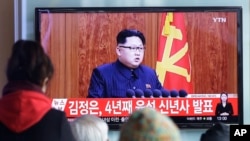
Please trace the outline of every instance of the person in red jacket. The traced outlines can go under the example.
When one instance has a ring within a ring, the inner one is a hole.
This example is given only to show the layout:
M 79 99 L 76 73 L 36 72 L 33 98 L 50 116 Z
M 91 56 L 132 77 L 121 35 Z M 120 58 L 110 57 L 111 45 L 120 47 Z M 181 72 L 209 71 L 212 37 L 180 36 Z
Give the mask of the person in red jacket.
M 6 74 L 8 80 L 7 84 L 3 87 L 2 97 L 0 100 L 0 141 L 75 141 L 68 121 L 64 112 L 51 108 L 51 100 L 45 95 L 46 87 L 54 72 L 53 65 L 50 59 L 43 49 L 39 42 L 28 40 L 18 40 L 13 46 L 11 55 L 8 61 Z

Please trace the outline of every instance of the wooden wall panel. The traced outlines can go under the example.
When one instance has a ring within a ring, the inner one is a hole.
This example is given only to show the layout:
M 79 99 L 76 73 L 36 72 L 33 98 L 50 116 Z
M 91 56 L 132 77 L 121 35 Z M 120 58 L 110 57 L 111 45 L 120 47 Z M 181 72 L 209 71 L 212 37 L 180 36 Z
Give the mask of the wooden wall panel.
M 53 23 L 51 26 L 50 37 L 47 41 L 48 54 L 50 55 L 55 66 L 55 75 L 49 87 L 48 94 L 51 97 L 86 97 L 91 73 L 93 68 L 104 63 L 108 63 L 114 61 L 117 57 L 115 52 L 116 44 L 116 36 L 119 31 L 124 28 L 135 28 L 143 32 L 146 38 L 146 48 L 145 57 L 143 63 L 155 69 L 157 54 L 157 47 L 160 28 L 160 13 L 147 14 L 143 13 L 131 13 L 121 14 L 117 13 L 87 14 L 76 14 L 70 13 L 66 15 L 60 14 L 53 14 Z M 237 53 L 237 40 L 234 38 L 237 32 L 236 21 L 236 15 L 232 13 L 224 13 L 218 14 L 210 12 L 205 14 L 190 13 L 186 14 L 186 22 L 192 69 L 192 78 L 194 81 L 194 93 L 218 93 L 225 90 L 231 93 L 237 93 L 237 61 L 236 57 Z M 41 37 L 45 39 L 45 34 L 48 29 L 50 21 L 48 16 L 44 16 L 42 20 Z M 225 23 L 213 23 L 213 17 L 227 17 L 228 21 Z M 230 27 L 230 32 L 225 28 Z
M 80 67 L 79 63 L 79 24 L 78 19 L 79 21 L 78 15 L 66 14 L 66 34 L 65 42 L 66 40 L 65 53 L 65 92 L 64 97 L 83 97 L 82 93 L 79 93 L 79 85 L 78 81 L 79 77 L 79 65 Z
M 145 21 L 145 30 L 143 32 L 145 36 L 146 40 L 146 48 L 144 60 L 144 64 L 149 66 L 155 69 L 156 68 L 157 56 L 157 50 L 159 35 L 160 30 L 160 26 L 159 22 L 161 15 L 157 13 L 153 13 L 151 14 L 147 14 L 144 19 Z
M 199 14 L 193 13 L 186 14 L 187 25 L 188 35 L 188 41 L 190 49 L 191 58 L 192 66 L 192 78 L 195 83 L 194 87 L 195 93 L 212 93 L 216 92 L 227 91 L 231 93 L 237 93 L 237 42 L 236 38 L 237 33 L 236 20 L 236 14 L 232 13 L 221 13 L 208 12 Z M 221 18 L 226 17 L 227 21 L 225 22 L 214 22 L 213 18 L 217 17 Z M 232 82 L 235 82 L 236 85 L 231 86 Z M 227 27 L 231 28 L 229 33 Z
M 66 97 L 65 90 L 66 85 L 65 84 L 65 67 L 66 69 L 65 62 L 66 61 L 65 54 L 66 56 L 65 47 L 66 43 L 65 41 L 66 37 L 65 30 L 66 26 L 65 25 L 65 14 L 45 14 L 43 18 L 41 19 L 46 19 L 44 25 L 45 26 L 41 26 L 42 44 L 44 41 L 47 46 L 45 46 L 45 47 L 54 65 L 55 72 L 53 77 L 48 88 L 47 93 L 49 97 Z M 46 36 L 49 35 L 48 38 L 42 38 Z

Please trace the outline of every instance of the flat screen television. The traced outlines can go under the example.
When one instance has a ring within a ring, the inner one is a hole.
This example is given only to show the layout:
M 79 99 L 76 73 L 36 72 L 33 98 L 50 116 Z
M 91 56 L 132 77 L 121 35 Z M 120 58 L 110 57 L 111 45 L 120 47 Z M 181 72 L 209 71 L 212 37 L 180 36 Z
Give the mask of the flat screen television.
M 177 125 L 181 128 L 207 128 L 211 126 L 216 122 L 224 122 L 228 124 L 243 124 L 243 92 L 242 29 L 242 7 L 37 7 L 35 10 L 35 39 L 43 44 L 44 49 L 51 58 L 55 67 L 55 74 L 48 87 L 47 94 L 52 100 L 52 106 L 58 109 L 65 111 L 69 119 L 73 119 L 84 114 L 93 114 L 98 116 L 107 122 L 111 129 L 119 129 L 120 125 L 128 120 L 129 114 L 138 108 L 149 107 L 155 108 L 163 114 L 170 116 Z M 144 33 L 146 40 L 146 48 L 143 63 L 155 69 L 160 81 L 164 87 L 169 92 L 170 96 L 163 97 L 141 98 L 86 98 L 88 94 L 88 88 L 92 71 L 96 66 L 114 61 L 117 57 L 115 52 L 116 44 L 116 36 L 118 32 L 124 28 L 135 29 L 139 30 Z M 228 101 L 232 106 L 233 112 L 228 115 L 216 115 L 216 106 L 221 102 L 221 93 L 228 93 Z M 183 98 L 183 89 L 188 94 Z

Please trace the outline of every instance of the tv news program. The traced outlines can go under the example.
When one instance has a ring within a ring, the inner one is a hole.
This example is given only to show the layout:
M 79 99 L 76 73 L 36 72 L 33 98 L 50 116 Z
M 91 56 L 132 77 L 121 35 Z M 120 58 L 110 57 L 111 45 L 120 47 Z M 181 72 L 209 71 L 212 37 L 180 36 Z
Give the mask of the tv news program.
M 39 7 L 35 9 L 35 28 L 36 40 L 40 41 L 51 58 L 55 66 L 55 75 L 48 88 L 47 94 L 52 100 L 52 106 L 65 112 L 69 120 L 84 114 L 93 114 L 98 116 L 108 123 L 111 129 L 119 129 L 122 123 L 126 122 L 130 114 L 137 109 L 147 107 L 152 107 L 158 110 L 163 114 L 170 116 L 177 125 L 181 128 L 206 128 L 210 127 L 217 122 L 223 122 L 229 124 L 242 124 L 243 120 L 242 113 L 243 109 L 242 106 L 243 91 L 242 84 L 242 43 L 241 36 L 242 32 L 241 13 L 242 9 L 238 7 L 122 7 L 95 7 L 91 8 L 51 7 Z M 86 98 L 88 94 L 88 89 L 91 73 L 96 66 L 116 60 L 115 47 L 115 36 L 122 28 L 130 28 L 137 29 L 143 32 L 147 40 L 144 60 L 143 64 L 147 65 L 155 69 L 160 81 L 165 89 L 126 89 L 127 98 Z M 216 115 L 216 105 L 221 102 L 221 92 L 227 92 L 228 96 L 228 102 L 232 103 L 233 110 L 233 114 L 229 116 Z

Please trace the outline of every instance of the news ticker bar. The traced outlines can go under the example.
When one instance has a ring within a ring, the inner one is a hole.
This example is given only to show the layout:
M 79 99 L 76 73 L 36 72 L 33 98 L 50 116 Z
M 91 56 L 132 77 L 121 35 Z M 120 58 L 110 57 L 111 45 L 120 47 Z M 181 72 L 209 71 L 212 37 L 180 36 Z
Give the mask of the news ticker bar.
M 199 117 L 201 116 L 193 117 L 187 117 L 173 116 L 175 117 L 170 117 L 175 123 L 179 125 L 183 125 L 185 127 L 190 127 L 189 125 L 196 127 L 205 128 L 212 126 L 214 123 L 221 122 L 228 124 L 237 124 L 239 123 L 239 119 L 238 116 L 232 116 L 227 118 L 227 120 L 216 120 L 217 117 Z M 128 121 L 129 117 L 130 116 L 116 117 L 110 116 L 112 117 L 99 117 L 103 120 L 108 124 L 110 125 L 113 124 L 123 124 L 123 123 Z M 76 118 L 68 118 L 70 122 Z M 192 118 L 192 120 L 189 119 Z M 208 125 L 210 126 L 207 126 Z
M 174 116 L 170 117 L 175 123 L 180 124 L 178 123 L 185 124 L 204 124 L 208 123 L 212 125 L 213 124 L 218 122 L 222 122 L 228 124 L 237 124 L 239 123 L 239 119 L 238 116 L 233 116 L 229 117 L 228 116 L 226 120 L 217 120 L 218 117 L 214 116 L 210 117 L 205 116 L 201 117 L 200 116 L 192 117 L 187 117 Z M 107 123 L 110 124 L 121 124 L 128 121 L 129 116 L 117 117 L 112 116 L 110 117 L 99 117 L 102 119 Z M 74 118 L 68 118 L 70 121 L 76 119 Z
M 159 110 L 162 114 L 170 116 L 214 116 L 215 114 L 217 104 L 220 103 L 220 99 L 214 98 L 155 98 L 99 98 L 71 98 L 67 99 L 52 99 L 52 107 L 56 109 L 61 110 L 65 112 L 67 117 L 70 118 L 77 117 L 81 115 L 87 114 L 91 114 L 96 115 L 102 117 L 107 116 L 105 117 L 114 116 L 127 116 L 137 109 L 140 109 L 146 107 L 151 107 Z M 230 98 L 230 102 L 232 105 L 234 113 L 233 115 L 238 115 L 238 98 Z
M 250 133 L 250 125 L 230 125 L 230 141 L 249 141 Z

